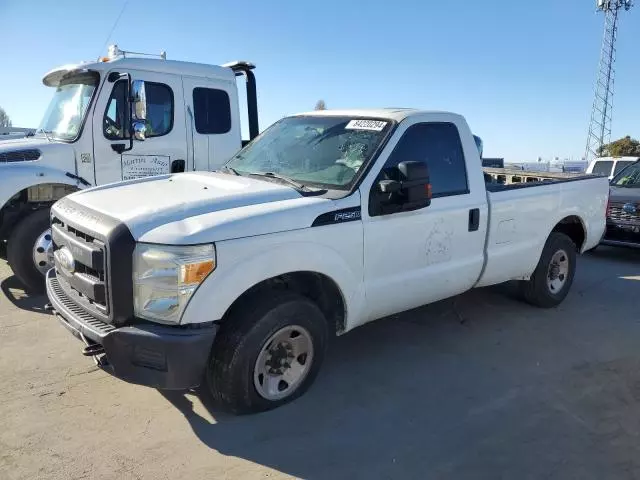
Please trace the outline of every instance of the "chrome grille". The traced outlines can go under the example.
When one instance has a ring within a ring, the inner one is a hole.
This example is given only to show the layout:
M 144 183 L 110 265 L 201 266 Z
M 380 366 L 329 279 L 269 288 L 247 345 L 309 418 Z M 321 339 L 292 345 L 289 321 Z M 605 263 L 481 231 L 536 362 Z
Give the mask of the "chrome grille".
M 105 262 L 106 257 L 105 246 L 103 242 L 71 225 L 66 224 L 65 219 L 60 216 L 53 216 L 52 221 L 52 232 L 54 252 L 65 245 L 74 252 L 75 270 L 71 273 L 60 268 L 56 260 L 56 271 L 60 287 L 66 294 L 66 298 L 88 313 L 98 318 L 97 321 L 110 322 Z M 99 261 L 94 261 L 97 255 Z
M 12 162 L 29 161 L 34 161 L 39 159 L 41 155 L 40 150 L 36 149 L 25 149 L 21 150 L 18 150 L 6 152 L 0 152 L 0 163 Z
M 626 204 L 622 202 L 612 202 L 609 208 L 608 215 L 611 220 L 618 222 L 623 222 L 631 224 L 640 224 L 640 216 L 636 213 L 629 213 L 623 210 L 623 206 Z M 636 206 L 640 212 L 640 205 Z

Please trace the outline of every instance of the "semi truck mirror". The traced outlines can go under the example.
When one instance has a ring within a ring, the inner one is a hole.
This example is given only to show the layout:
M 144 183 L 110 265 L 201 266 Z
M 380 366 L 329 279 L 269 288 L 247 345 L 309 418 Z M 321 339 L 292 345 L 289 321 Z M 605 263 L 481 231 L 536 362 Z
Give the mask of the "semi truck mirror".
M 146 127 L 145 122 L 141 121 L 134 121 L 132 125 L 133 135 L 134 138 L 139 141 L 144 141 L 146 138 Z
M 142 80 L 134 80 L 131 84 L 131 101 L 133 104 L 132 116 L 134 121 L 138 121 L 144 124 L 147 118 L 147 107 L 145 86 L 145 82 Z

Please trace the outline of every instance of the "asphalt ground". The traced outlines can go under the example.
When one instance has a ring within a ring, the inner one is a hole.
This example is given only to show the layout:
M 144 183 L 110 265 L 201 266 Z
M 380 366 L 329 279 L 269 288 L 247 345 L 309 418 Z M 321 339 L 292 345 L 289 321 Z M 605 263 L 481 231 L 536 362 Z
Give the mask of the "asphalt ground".
M 257 415 L 237 417 L 221 413 L 192 393 L 168 393 L 123 382 L 96 368 L 91 359 L 81 356 L 82 345 L 42 309 L 46 298 L 26 296 L 4 262 L 0 266 L 0 479 L 262 479 L 269 478 L 347 479 L 516 478 L 599 479 L 640 478 L 640 252 L 603 247 L 580 259 L 573 288 L 565 302 L 556 309 L 540 310 L 517 301 L 510 285 L 485 288 L 363 326 L 335 340 L 316 383 L 304 397 L 280 409 Z

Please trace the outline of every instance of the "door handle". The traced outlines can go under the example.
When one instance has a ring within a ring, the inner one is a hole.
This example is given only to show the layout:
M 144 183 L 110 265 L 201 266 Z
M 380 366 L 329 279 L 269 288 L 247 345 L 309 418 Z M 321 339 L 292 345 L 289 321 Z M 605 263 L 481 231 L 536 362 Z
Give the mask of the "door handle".
M 471 232 L 476 231 L 479 229 L 480 219 L 480 212 L 479 208 L 476 208 L 469 210 L 469 217 L 468 230 Z

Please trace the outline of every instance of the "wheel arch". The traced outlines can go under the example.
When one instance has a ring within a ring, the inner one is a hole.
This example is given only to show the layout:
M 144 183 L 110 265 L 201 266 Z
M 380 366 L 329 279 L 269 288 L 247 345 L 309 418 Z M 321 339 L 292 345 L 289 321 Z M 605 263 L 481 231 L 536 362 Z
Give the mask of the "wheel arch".
M 5 196 L 0 212 L 0 240 L 6 240 L 15 226 L 23 219 L 32 212 L 44 208 L 48 208 L 56 201 L 71 193 L 81 190 L 78 186 L 71 182 L 63 182 L 61 178 L 59 181 L 52 181 L 19 186 L 13 189 L 13 193 Z
M 337 334 L 344 332 L 346 328 L 346 303 L 343 293 L 337 283 L 326 274 L 313 271 L 293 271 L 285 273 L 260 281 L 243 292 L 227 309 L 220 322 L 224 323 L 239 306 L 255 297 L 269 290 L 285 290 L 297 293 L 311 300 L 320 308 L 328 322 L 331 329 Z
M 267 288 L 287 288 L 299 292 L 315 301 L 335 325 L 334 331 L 340 334 L 350 330 L 362 309 L 364 300 L 362 292 L 361 265 L 358 261 L 349 262 L 334 250 L 320 243 L 308 241 L 284 241 L 278 236 L 271 245 L 265 238 L 258 243 L 253 238 L 234 241 L 217 246 L 218 266 L 204 281 L 193 294 L 181 318 L 181 324 L 197 324 L 208 321 L 225 321 L 229 316 L 230 309 L 241 299 L 246 300 L 253 292 Z
M 570 215 L 565 217 L 558 222 L 556 224 L 551 231 L 551 233 L 556 232 L 562 233 L 568 236 L 574 243 L 578 251 L 581 252 L 585 244 L 587 236 L 587 231 L 583 219 L 577 215 Z

